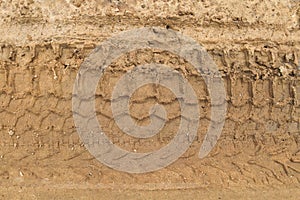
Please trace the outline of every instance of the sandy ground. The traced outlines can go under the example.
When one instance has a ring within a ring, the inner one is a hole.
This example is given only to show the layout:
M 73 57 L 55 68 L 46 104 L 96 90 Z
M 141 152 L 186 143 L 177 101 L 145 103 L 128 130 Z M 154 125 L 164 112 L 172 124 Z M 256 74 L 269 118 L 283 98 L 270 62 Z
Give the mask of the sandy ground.
M 245 1 L 230 0 L 195 1 L 119 1 L 97 0 L 87 2 L 81 1 L 12 1 L 0 3 L 0 194 L 1 199 L 126 199 L 198 199 L 298 199 L 300 192 L 300 28 L 300 2 L 295 0 Z M 198 153 L 210 119 L 210 100 L 203 78 L 193 70 L 191 65 L 183 59 L 171 53 L 158 50 L 143 49 L 127 53 L 116 60 L 106 71 L 99 84 L 96 95 L 97 115 L 105 132 L 114 143 L 127 150 L 141 152 L 153 151 L 162 147 L 171 141 L 178 127 L 180 112 L 178 103 L 170 91 L 158 86 L 151 85 L 138 89 L 131 99 L 130 108 L 132 117 L 140 126 L 149 123 L 148 109 L 157 102 L 163 104 L 168 112 L 168 119 L 165 126 L 159 134 L 148 139 L 137 139 L 122 133 L 113 120 L 110 105 L 111 92 L 116 81 L 127 71 L 138 65 L 148 63 L 158 63 L 165 64 L 181 72 L 195 89 L 200 105 L 200 125 L 197 138 L 186 153 L 171 165 L 159 171 L 143 174 L 130 174 L 113 170 L 98 162 L 85 148 L 76 131 L 72 115 L 72 92 L 75 78 L 81 63 L 97 45 L 114 34 L 122 31 L 147 26 L 157 26 L 178 31 L 194 39 L 206 49 L 217 65 L 224 79 L 227 93 L 228 112 L 221 137 L 212 152 L 203 159 L 198 159 Z

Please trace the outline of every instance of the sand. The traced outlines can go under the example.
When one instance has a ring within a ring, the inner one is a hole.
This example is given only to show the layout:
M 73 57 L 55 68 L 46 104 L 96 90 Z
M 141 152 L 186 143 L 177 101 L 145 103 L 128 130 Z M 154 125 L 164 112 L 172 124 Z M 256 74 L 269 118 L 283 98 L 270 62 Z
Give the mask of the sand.
M 243 1 L 232 0 L 226 1 L 149 1 L 145 2 L 96 0 L 87 2 L 81 1 L 17 1 L 0 3 L 0 195 L 0 199 L 45 199 L 49 198 L 66 199 L 126 199 L 195 199 L 199 198 L 210 199 L 298 199 L 300 192 L 300 2 L 295 0 Z M 192 65 L 177 55 L 156 49 L 142 49 L 130 52 L 116 59 L 106 70 L 99 83 L 96 93 L 96 103 L 97 117 L 101 122 L 103 130 L 114 143 L 124 149 L 134 152 L 147 152 L 160 149 L 172 140 L 180 122 L 180 108 L 178 102 L 170 90 L 156 85 L 148 85 L 137 90 L 131 98 L 130 103 L 131 117 L 140 125 L 147 125 L 150 121 L 148 110 L 156 103 L 163 104 L 167 112 L 167 121 L 160 133 L 148 139 L 138 139 L 125 134 L 115 124 L 110 106 L 113 87 L 121 76 L 138 65 L 150 63 L 164 64 L 180 72 L 194 88 L 199 102 L 200 121 L 197 136 L 189 149 L 175 162 L 167 167 L 157 171 L 141 174 L 133 174 L 117 171 L 106 166 L 93 157 L 85 147 L 76 130 L 72 113 L 72 97 L 73 85 L 81 64 L 97 45 L 121 31 L 150 26 L 156 26 L 177 31 L 195 40 L 204 47 L 217 65 L 225 83 L 228 108 L 224 128 L 216 145 L 207 157 L 199 160 L 198 153 L 210 121 L 210 98 L 203 78 L 194 70 Z

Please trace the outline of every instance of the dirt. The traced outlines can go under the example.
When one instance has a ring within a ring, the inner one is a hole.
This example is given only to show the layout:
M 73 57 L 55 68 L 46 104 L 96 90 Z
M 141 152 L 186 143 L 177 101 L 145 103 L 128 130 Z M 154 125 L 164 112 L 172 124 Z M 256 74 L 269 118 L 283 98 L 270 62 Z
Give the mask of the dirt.
M 195 199 L 199 198 L 210 199 L 270 199 L 298 199 L 300 191 L 300 2 L 295 0 L 282 1 L 278 0 L 262 1 L 258 0 L 200 1 L 121 1 L 96 0 L 87 2 L 78 0 L 72 1 L 19 1 L 11 0 L 0 3 L 0 152 L 0 199 L 44 199 L 48 198 L 69 199 L 79 198 L 86 199 L 100 198 L 107 199 L 142 199 Z M 141 88 L 135 92 L 131 99 L 130 111 L 133 118 L 139 125 L 147 125 L 149 121 L 148 109 L 157 102 L 163 104 L 167 111 L 167 123 L 158 135 L 145 139 L 137 139 L 121 132 L 113 120 L 110 105 L 111 92 L 118 79 L 127 71 L 140 64 L 153 63 L 165 64 L 182 73 L 189 81 L 195 90 L 199 101 L 200 117 L 198 136 L 186 153 L 171 165 L 158 171 L 144 174 L 131 174 L 117 171 L 107 167 L 95 159 L 85 148 L 76 131 L 72 113 L 72 94 L 74 81 L 81 63 L 98 44 L 115 34 L 125 30 L 151 26 L 157 26 L 178 31 L 194 39 L 205 48 L 218 66 L 226 86 L 228 109 L 224 128 L 221 136 L 213 150 L 206 158 L 198 159 L 198 153 L 210 119 L 210 99 L 203 78 L 193 70 L 191 64 L 174 54 L 156 49 L 143 49 L 127 53 L 111 64 L 100 81 L 96 96 L 97 117 L 101 121 L 103 130 L 114 143 L 127 150 L 137 152 L 147 152 L 161 148 L 171 141 L 178 128 L 180 112 L 178 101 L 168 89 L 159 86 L 149 85 Z

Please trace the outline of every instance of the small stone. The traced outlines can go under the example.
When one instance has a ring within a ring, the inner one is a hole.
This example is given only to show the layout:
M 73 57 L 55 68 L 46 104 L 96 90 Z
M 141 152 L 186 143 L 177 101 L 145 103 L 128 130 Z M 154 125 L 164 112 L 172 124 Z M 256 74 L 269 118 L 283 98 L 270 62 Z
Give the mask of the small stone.
M 19 172 L 19 173 L 22 178 L 24 175 L 22 171 Z
M 10 129 L 8 132 L 9 135 L 12 136 L 16 133 L 14 131 Z

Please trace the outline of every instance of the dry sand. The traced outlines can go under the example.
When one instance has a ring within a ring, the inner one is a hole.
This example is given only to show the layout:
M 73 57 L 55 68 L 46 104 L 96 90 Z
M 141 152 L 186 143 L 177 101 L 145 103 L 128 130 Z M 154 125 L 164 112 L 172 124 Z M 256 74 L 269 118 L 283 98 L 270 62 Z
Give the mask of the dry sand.
M 20 1 L 0 1 L 0 195 L 1 199 L 169 199 L 298 199 L 300 195 L 300 2 L 295 0 L 252 0 L 174 1 L 96 0 L 86 2 L 81 0 L 35 1 L 30 0 Z M 148 109 L 156 103 L 162 103 L 168 112 L 168 120 L 162 131 L 157 135 L 148 139 L 137 139 L 124 134 L 119 130 L 112 117 L 110 106 L 110 98 L 114 84 L 127 70 L 144 63 L 158 63 L 165 64 L 181 72 L 195 89 L 199 100 L 201 117 L 197 138 L 187 152 L 174 163 L 159 171 L 143 174 L 130 174 L 113 170 L 100 163 L 85 148 L 76 131 L 72 115 L 72 92 L 75 78 L 81 63 L 97 45 L 114 34 L 122 31 L 147 26 L 156 26 L 176 30 L 194 39 L 206 49 L 217 65 L 224 79 L 227 93 L 228 111 L 222 135 L 212 152 L 203 159 L 198 159 L 198 153 L 210 119 L 210 100 L 202 77 L 183 59 L 169 52 L 145 49 L 130 52 L 117 59 L 106 71 L 99 84 L 96 97 L 97 116 L 103 125 L 103 129 L 114 143 L 127 150 L 141 152 L 153 151 L 167 144 L 173 137 L 178 127 L 180 116 L 179 104 L 171 92 L 164 88 L 153 85 L 149 85 L 139 89 L 131 99 L 130 109 L 133 118 L 141 125 L 149 123 Z

